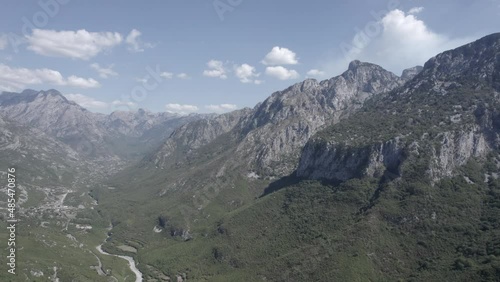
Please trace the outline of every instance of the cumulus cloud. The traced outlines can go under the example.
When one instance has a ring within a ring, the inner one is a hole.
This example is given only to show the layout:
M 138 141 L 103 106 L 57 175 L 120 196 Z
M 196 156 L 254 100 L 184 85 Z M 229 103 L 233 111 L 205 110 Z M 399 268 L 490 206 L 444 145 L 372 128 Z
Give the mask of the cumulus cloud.
M 81 94 L 68 94 L 64 96 L 69 100 L 73 101 L 83 107 L 87 109 L 93 109 L 104 110 L 108 108 L 109 104 L 105 102 L 101 101 L 99 101 L 89 96 L 88 96 Z
M 378 21 L 368 23 L 365 28 L 356 33 L 351 42 L 347 43 L 341 43 L 340 48 L 343 56 L 328 64 L 327 69 L 331 72 L 339 73 L 347 68 L 348 63 L 352 60 L 357 59 L 378 64 L 383 67 L 399 74 L 403 69 L 417 65 L 422 65 L 430 58 L 443 51 L 455 48 L 468 42 L 472 41 L 472 38 L 451 38 L 445 35 L 434 32 L 421 20 L 414 14 L 406 14 L 398 8 L 389 12 L 382 18 Z
M 77 59 L 87 60 L 106 50 L 108 50 L 121 43 L 123 39 L 119 33 L 115 32 L 89 32 L 84 29 L 76 31 L 60 31 L 50 30 L 34 29 L 31 35 L 26 36 L 29 45 L 28 49 L 40 55 L 55 57 L 67 57 Z
M 174 75 L 173 73 L 169 72 L 162 72 L 160 75 L 160 77 L 167 79 L 172 79 Z
M 113 67 L 113 65 L 111 65 L 106 68 L 107 67 L 102 67 L 98 64 L 96 63 L 94 63 L 90 65 L 92 69 L 96 70 L 101 78 L 107 79 L 108 77 L 112 76 L 116 76 L 119 74 L 112 69 Z
M 282 66 L 276 66 L 274 67 L 267 67 L 265 73 L 269 76 L 282 80 L 286 80 L 295 79 L 299 78 L 300 76 L 297 71 L 293 70 L 290 70 Z
M 188 79 L 190 78 L 188 74 L 184 73 L 181 73 L 177 75 L 178 78 L 183 79 Z
M 317 69 L 312 69 L 308 71 L 307 74 L 308 77 L 323 77 L 327 74 L 325 72 Z
M 278 65 L 293 65 L 298 64 L 298 60 L 295 53 L 289 49 L 282 47 L 276 46 L 272 48 L 272 49 L 265 57 L 261 62 L 265 65 L 275 66 Z
M 0 50 L 4 50 L 7 47 L 8 43 L 8 39 L 6 35 L 2 34 L 1 36 L 0 34 Z
M 91 78 L 88 79 L 79 77 L 73 75 L 65 79 L 60 72 L 46 68 L 40 69 L 16 68 L 11 67 L 4 64 L 0 64 L 0 90 L 11 91 L 20 90 L 25 88 L 29 85 L 33 85 L 46 84 L 60 86 L 69 86 L 81 88 L 95 88 L 100 86 L 99 82 Z
M 203 74 L 204 76 L 218 78 L 223 79 L 227 79 L 227 72 L 222 61 L 214 60 L 210 60 L 207 64 L 208 70 L 204 70 Z
M 170 104 L 166 104 L 165 107 L 166 111 L 171 113 L 186 114 L 196 112 L 199 110 L 197 106 L 185 104 L 181 104 L 171 103 Z
M 128 50 L 132 52 L 143 52 L 145 47 L 146 48 L 151 48 L 154 46 L 150 43 L 142 42 L 139 37 L 143 34 L 139 30 L 135 29 L 133 29 L 127 36 L 125 40 L 128 46 Z
M 255 78 L 259 77 L 261 73 L 257 73 L 255 67 L 252 66 L 248 64 L 243 64 L 235 67 L 235 75 L 239 78 L 242 83 L 251 83 L 260 84 L 261 82 L 260 80 L 256 80 Z
M 111 110 L 112 111 L 119 111 L 117 110 L 131 111 L 137 108 L 137 104 L 133 102 L 129 101 L 121 100 L 115 100 L 110 104 Z
M 115 107 L 113 108 L 118 108 L 123 107 L 129 109 L 137 107 L 137 104 L 133 102 L 129 101 L 117 100 L 115 100 L 111 102 L 111 106 Z
M 232 111 L 237 109 L 238 108 L 237 105 L 231 104 L 220 104 L 218 105 L 209 105 L 205 106 L 205 108 L 216 113 L 222 113 Z
M 61 84 L 80 88 L 95 88 L 100 86 L 100 83 L 97 81 L 91 78 L 86 79 L 81 77 L 78 77 L 73 75 L 69 77 L 68 78 L 65 84 Z
M 408 14 L 416 14 L 421 13 L 424 9 L 424 7 L 415 7 L 411 8 L 408 12 Z

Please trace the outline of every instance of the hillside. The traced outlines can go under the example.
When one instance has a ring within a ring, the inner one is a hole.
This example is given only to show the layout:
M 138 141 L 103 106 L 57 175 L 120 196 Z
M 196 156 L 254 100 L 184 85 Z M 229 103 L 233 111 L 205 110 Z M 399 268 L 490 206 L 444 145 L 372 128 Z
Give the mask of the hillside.
M 188 281 L 333 281 L 393 280 L 416 281 L 428 280 L 495 281 L 500 274 L 498 217 L 500 121 L 500 34 L 495 34 L 431 58 L 419 73 L 403 79 L 387 74 L 384 86 L 378 84 L 381 72 L 378 66 L 354 62 L 342 76 L 320 83 L 309 80 L 273 95 L 254 109 L 228 114 L 218 123 L 188 124 L 175 132 L 160 150 L 159 157 L 147 158 L 140 166 L 146 169 L 129 178 L 122 174 L 112 182 L 121 188 L 116 191 L 95 191 L 103 208 L 114 220 L 114 233 L 107 247 L 115 251 L 119 242 L 135 242 L 140 248 L 137 257 L 145 274 L 154 277 L 158 270 L 170 276 L 186 276 Z M 217 129 L 196 142 L 179 136 L 201 131 L 188 128 L 200 127 Z M 355 83 L 339 92 L 334 86 L 353 77 Z M 369 66 L 361 76 L 358 65 Z M 349 101 L 343 107 L 330 101 Z M 175 161 L 167 161 L 167 156 L 176 156 Z M 317 113 L 311 105 L 322 107 Z

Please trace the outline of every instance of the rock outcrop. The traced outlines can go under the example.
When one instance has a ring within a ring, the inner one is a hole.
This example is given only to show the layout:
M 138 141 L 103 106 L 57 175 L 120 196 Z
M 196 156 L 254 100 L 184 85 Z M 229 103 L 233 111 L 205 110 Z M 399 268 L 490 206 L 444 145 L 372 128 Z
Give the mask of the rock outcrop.
M 365 114 L 351 116 L 355 119 L 380 118 L 380 125 L 369 132 L 384 132 L 386 141 L 380 140 L 378 136 L 370 136 L 363 130 L 342 133 L 334 130 L 328 130 L 311 139 L 303 150 L 296 174 L 302 178 L 333 180 L 345 180 L 356 177 L 376 175 L 388 171 L 400 175 L 406 172 L 401 168 L 405 162 L 411 162 L 416 158 L 424 158 L 427 168 L 426 177 L 433 182 L 452 176 L 473 157 L 482 158 L 494 149 L 500 148 L 500 94 L 498 90 L 500 74 L 500 34 L 493 34 L 477 41 L 438 55 L 427 62 L 419 75 L 387 97 L 383 97 L 371 107 L 364 109 Z M 419 125 L 415 121 L 424 110 L 429 115 Z M 397 119 L 408 122 L 398 124 Z

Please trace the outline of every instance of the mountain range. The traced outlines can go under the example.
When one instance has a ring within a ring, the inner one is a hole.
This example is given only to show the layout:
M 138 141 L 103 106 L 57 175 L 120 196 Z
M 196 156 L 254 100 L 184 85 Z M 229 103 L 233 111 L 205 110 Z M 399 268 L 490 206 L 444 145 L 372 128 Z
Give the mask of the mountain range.
M 134 112 L 115 112 L 108 115 L 93 113 L 68 100 L 56 90 L 41 91 L 27 90 L 20 93 L 3 92 L 0 96 L 0 152 L 2 158 L 30 171 L 32 182 L 73 184 L 80 172 L 106 171 L 97 178 L 101 184 L 92 186 L 88 192 L 98 204 L 98 215 L 113 225 L 104 248 L 107 252 L 134 256 L 147 281 L 168 281 L 166 277 L 187 281 L 497 281 L 500 276 L 500 85 L 500 32 L 428 59 L 425 65 L 406 69 L 400 77 L 372 63 L 353 61 L 341 75 L 322 81 L 309 79 L 274 93 L 256 106 L 218 115 L 198 115 L 182 116 L 166 113 L 152 113 L 141 109 Z M 123 249 L 123 245 L 133 246 L 137 251 L 132 254 Z

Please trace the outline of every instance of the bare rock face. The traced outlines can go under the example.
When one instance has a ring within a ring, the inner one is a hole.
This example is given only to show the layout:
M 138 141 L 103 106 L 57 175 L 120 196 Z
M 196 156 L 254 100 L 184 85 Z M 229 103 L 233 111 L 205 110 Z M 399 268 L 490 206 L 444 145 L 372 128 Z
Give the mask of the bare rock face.
M 52 185 L 57 185 L 63 181 L 74 177 L 74 169 L 81 164 L 81 158 L 79 154 L 68 146 L 37 129 L 20 125 L 0 116 L 0 158 L 3 161 L 4 169 L 8 166 L 13 167 L 26 167 L 26 162 L 30 165 L 23 171 L 24 177 L 23 183 L 32 184 L 49 183 Z
M 283 91 L 275 93 L 254 110 L 254 114 L 249 118 L 252 122 L 242 129 L 246 135 L 238 146 L 237 151 L 239 158 L 247 160 L 250 165 L 250 169 L 265 175 L 274 175 L 278 176 L 287 175 L 294 171 L 300 156 L 300 151 L 311 136 L 324 126 L 336 123 L 355 112 L 362 106 L 365 100 L 375 95 L 390 91 L 402 85 L 403 81 L 392 73 L 376 65 L 353 60 L 349 65 L 349 69 L 341 75 L 321 82 L 310 79 L 292 86 Z
M 422 66 L 417 66 L 403 70 L 401 77 L 402 80 L 407 81 L 411 80 L 421 72 L 423 68 Z
M 385 142 L 359 148 L 342 147 L 334 143 L 321 143 L 313 141 L 309 142 L 303 150 L 299 166 L 296 172 L 297 176 L 312 179 L 344 181 L 356 177 L 381 175 L 386 169 L 398 174 L 399 166 L 404 159 L 404 142 L 398 138 Z
M 355 112 L 362 106 L 365 100 L 375 95 L 390 91 L 402 85 L 404 81 L 392 73 L 376 65 L 353 60 L 349 65 L 349 69 L 341 75 L 328 80 L 319 82 L 313 79 L 309 79 L 278 92 L 273 93 L 270 97 L 251 110 L 247 109 L 188 124 L 179 129 L 167 140 L 162 148 L 151 158 L 155 165 L 165 169 L 171 163 L 166 160 L 176 152 L 183 151 L 185 156 L 212 142 L 224 134 L 230 135 L 234 143 L 235 154 L 233 159 L 228 161 L 228 165 L 232 167 L 241 167 L 245 170 L 254 171 L 264 175 L 277 176 L 287 175 L 295 170 L 302 148 L 310 137 L 325 125 L 333 124 Z
M 163 168 L 173 164 L 177 164 L 184 163 L 197 150 L 209 144 L 222 135 L 228 133 L 248 115 L 251 109 L 243 109 L 215 116 L 208 116 L 204 118 L 190 122 L 176 129 L 158 150 L 152 155 L 146 158 L 148 162 L 152 161 L 155 165 Z
M 500 95 L 499 91 L 500 73 L 500 34 L 493 34 L 470 44 L 440 54 L 428 61 L 423 69 L 413 80 L 386 97 L 380 99 L 377 106 L 365 109 L 365 115 L 353 115 L 352 119 L 380 118 L 380 125 L 375 130 L 369 131 L 385 134 L 385 141 L 359 130 L 351 132 L 326 131 L 310 139 L 304 149 L 296 172 L 297 176 L 305 178 L 343 181 L 354 177 L 377 175 L 386 171 L 399 175 L 404 174 L 404 165 L 413 162 L 417 159 L 423 159 L 427 167 L 426 175 L 430 181 L 434 182 L 446 177 L 453 176 L 457 170 L 472 158 L 482 158 L 494 149 L 500 148 Z M 398 118 L 408 122 L 392 122 Z M 414 119 L 421 119 L 420 124 L 415 123 Z M 421 116 L 422 111 L 430 116 Z

